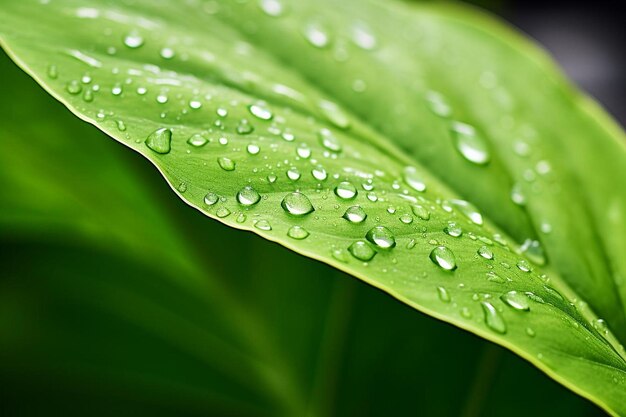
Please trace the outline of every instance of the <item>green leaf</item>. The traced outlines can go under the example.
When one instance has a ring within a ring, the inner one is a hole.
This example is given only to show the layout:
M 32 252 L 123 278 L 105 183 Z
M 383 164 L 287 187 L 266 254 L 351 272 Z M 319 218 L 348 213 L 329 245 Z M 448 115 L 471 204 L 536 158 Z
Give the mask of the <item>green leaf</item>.
M 623 135 L 604 115 L 570 89 L 541 54 L 514 35 L 483 16 L 451 6 L 407 6 L 393 3 L 363 2 L 294 2 L 277 9 L 274 2 L 183 4 L 176 2 L 121 4 L 102 2 L 55 1 L 48 4 L 28 1 L 6 5 L 0 13 L 0 35 L 3 44 L 20 65 L 79 116 L 150 159 L 187 203 L 231 226 L 253 232 L 358 277 L 415 308 L 509 348 L 563 384 L 615 414 L 626 414 L 624 351 L 614 335 L 624 338 L 624 269 L 624 214 L 626 188 L 619 183 L 625 176 Z M 150 255 L 170 268 L 198 266 L 177 260 L 181 251 L 158 245 Z M 531 245 L 523 254 L 519 242 L 539 239 L 544 248 Z M 593 314 L 594 310 L 610 324 L 611 330 Z M 526 201 L 522 208 L 509 197 L 514 188 L 516 202 Z M 528 85 L 534 85 L 541 94 L 529 94 Z

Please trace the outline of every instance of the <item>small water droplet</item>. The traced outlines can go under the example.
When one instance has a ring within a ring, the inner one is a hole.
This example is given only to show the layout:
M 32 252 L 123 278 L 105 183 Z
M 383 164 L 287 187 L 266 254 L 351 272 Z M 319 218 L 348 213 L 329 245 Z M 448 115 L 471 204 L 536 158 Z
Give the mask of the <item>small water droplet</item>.
M 306 159 L 310 158 L 311 154 L 311 149 L 305 144 L 300 144 L 296 149 L 296 154 L 301 158 Z
M 218 195 L 212 192 L 210 192 L 206 194 L 204 198 L 204 203 L 207 205 L 211 206 L 215 204 L 219 201 L 219 199 Z
M 526 260 L 522 259 L 518 261 L 516 265 L 518 268 L 520 270 L 524 272 L 531 272 L 532 269 L 530 265 Z
M 272 184 L 276 182 L 277 180 L 277 176 L 273 174 L 269 174 L 267 177 L 267 181 Z
M 191 99 L 188 104 L 190 108 L 196 110 L 201 108 L 202 106 L 202 102 L 196 99 Z
M 499 283 L 501 284 L 506 282 L 506 280 L 493 271 L 490 271 L 486 273 L 487 279 L 488 281 L 493 282 Z
M 49 78 L 54 79 L 58 78 L 58 69 L 56 65 L 49 65 L 47 69 L 47 74 Z
M 429 91 L 426 95 L 426 99 L 428 103 L 430 110 L 436 115 L 442 117 L 449 117 L 452 113 L 452 109 L 446 101 L 442 94 L 438 92 L 433 91 Z
M 254 131 L 254 127 L 245 119 L 242 119 L 237 126 L 236 130 L 238 134 L 245 135 L 252 133 Z
M 68 82 L 66 86 L 66 91 L 71 94 L 75 95 L 79 94 L 82 90 L 82 86 L 79 81 L 75 80 L 71 80 L 73 81 Z
M 271 225 L 267 220 L 261 219 L 254 222 L 255 229 L 256 228 L 260 230 L 267 231 L 273 230 Z
M 328 46 L 330 42 L 330 37 L 327 30 L 320 23 L 314 22 L 306 25 L 303 30 L 303 35 L 312 46 L 319 48 L 324 48 Z
M 399 219 L 402 223 L 407 224 L 411 224 L 413 221 L 413 217 L 408 214 L 404 213 L 406 214 L 401 215 Z
M 228 110 L 224 108 L 221 107 L 216 110 L 216 113 L 219 117 L 224 118 L 228 116 Z
M 541 266 L 545 265 L 547 261 L 543 248 L 540 242 L 536 240 L 530 239 L 526 239 L 520 248 L 529 260 L 535 264 Z
M 255 143 L 251 143 L 247 145 L 246 150 L 248 154 L 252 155 L 256 155 L 260 152 L 260 148 L 258 144 Z
M 235 170 L 236 164 L 234 161 L 229 158 L 225 157 L 220 157 L 216 160 L 221 168 L 226 171 L 231 171 Z
M 141 47 L 144 43 L 144 41 L 143 37 L 136 33 L 130 33 L 124 37 L 123 44 L 129 48 L 134 49 Z
M 341 152 L 342 148 L 340 141 L 336 138 L 330 130 L 326 129 L 321 129 L 318 133 L 319 143 L 325 148 L 333 152 Z
M 291 238 L 293 239 L 300 240 L 306 239 L 310 234 L 307 230 L 300 226 L 292 226 L 288 231 L 287 235 Z
M 437 265 L 443 269 L 449 271 L 455 270 L 457 268 L 456 259 L 454 253 L 450 249 L 445 246 L 436 246 L 431 252 L 429 256 L 430 260 Z
M 411 205 L 411 209 L 414 215 L 423 220 L 429 220 L 430 218 L 430 212 L 424 207 L 420 205 Z
M 376 251 L 366 242 L 360 240 L 353 243 L 349 246 L 348 250 L 352 256 L 361 261 L 366 262 L 370 261 L 376 255 Z
M 269 16 L 274 17 L 281 16 L 284 12 L 284 8 L 282 3 L 278 0 L 260 0 L 259 5 L 262 11 Z
M 323 181 L 327 179 L 328 175 L 326 171 L 323 166 L 319 165 L 317 165 L 311 170 L 311 174 L 315 179 L 319 181 Z
M 523 193 L 522 188 L 520 183 L 515 183 L 512 188 L 511 191 L 511 200 L 516 204 L 520 206 L 524 206 L 526 203 L 526 197 Z
M 159 128 L 150 134 L 145 141 L 146 146 L 153 151 L 160 154 L 166 154 L 170 152 L 171 148 L 171 139 L 172 133 L 170 129 L 166 128 Z
M 530 307 L 528 303 L 528 298 L 522 293 L 515 291 L 510 291 L 500 297 L 503 302 L 510 307 L 516 310 L 523 311 L 529 311 Z
M 356 205 L 348 208 L 346 210 L 342 217 L 352 223 L 361 223 L 366 220 L 367 216 L 366 211 L 360 206 Z
M 532 328 L 528 327 L 526 329 L 526 334 L 530 337 L 535 337 L 536 333 Z
M 170 59 L 174 57 L 175 53 L 173 49 L 168 47 L 163 47 L 160 52 L 160 56 L 165 59 Z
M 494 306 L 490 302 L 483 301 L 481 304 L 484 316 L 484 320 L 487 327 L 496 332 L 501 334 L 505 334 L 507 330 L 506 324 L 503 318 Z
M 352 40 L 354 44 L 362 49 L 367 50 L 372 50 L 376 48 L 377 44 L 377 40 L 372 30 L 368 26 L 360 22 L 354 25 L 352 29 Z
M 455 142 L 456 149 L 466 160 L 479 165 L 486 165 L 490 160 L 490 156 L 487 144 L 483 137 L 478 134 L 473 126 L 464 123 L 454 122 L 451 128 L 452 135 Z
M 492 260 L 494 257 L 493 251 L 486 246 L 482 246 L 478 249 L 477 253 L 482 257 L 489 260 Z
M 267 121 L 267 120 L 271 120 L 273 117 L 273 113 L 262 104 L 253 104 L 248 107 L 250 113 L 259 119 Z
M 229 209 L 225 207 L 219 207 L 216 212 L 216 216 L 219 218 L 224 218 L 230 215 L 231 213 Z
M 376 226 L 368 231 L 366 235 L 366 239 L 373 244 L 380 248 L 385 249 L 390 249 L 395 247 L 396 245 L 395 237 L 391 231 L 387 228 L 383 226 Z
M 201 147 L 207 144 L 208 142 L 209 141 L 200 134 L 195 134 L 190 137 L 187 141 L 188 144 L 194 147 Z
M 449 303 L 451 300 L 451 298 L 448 291 L 443 287 L 439 286 L 437 289 L 438 296 L 441 301 L 445 303 Z
M 311 202 L 308 197 L 304 194 L 299 192 L 293 192 L 286 195 L 283 199 L 281 203 L 281 207 L 288 213 L 294 216 L 303 216 L 309 214 L 315 210 Z
M 261 197 L 259 193 L 251 186 L 246 186 L 240 190 L 236 195 L 237 201 L 241 204 L 245 206 L 251 206 L 256 204 L 260 201 Z
M 335 188 L 334 193 L 340 198 L 346 200 L 352 199 L 356 197 L 358 193 L 356 187 L 351 183 L 347 181 L 340 182 Z
M 295 167 L 291 167 L 287 170 L 286 174 L 289 179 L 293 181 L 296 181 L 300 179 L 301 178 L 301 174 L 299 170 Z
M 459 237 L 461 236 L 463 232 L 461 227 L 456 224 L 458 223 L 452 222 L 448 222 L 448 225 L 443 229 L 446 234 L 453 237 Z

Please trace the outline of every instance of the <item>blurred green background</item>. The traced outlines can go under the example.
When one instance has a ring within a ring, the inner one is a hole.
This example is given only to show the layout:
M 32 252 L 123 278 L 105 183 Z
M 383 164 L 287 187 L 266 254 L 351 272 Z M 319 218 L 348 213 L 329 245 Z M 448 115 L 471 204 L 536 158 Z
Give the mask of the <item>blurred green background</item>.
M 421 416 L 602 416 L 596 407 L 571 393 L 516 356 L 492 344 L 423 315 L 348 276 L 247 233 L 236 231 L 210 220 L 175 197 L 152 165 L 73 116 L 2 55 L 0 59 L 3 98 L 0 102 L 0 260 L 0 415 L 14 416 L 49 415 L 368 416 L 414 415 Z M 523 5 L 486 0 L 482 3 L 525 29 L 542 26 L 532 19 L 533 1 Z M 603 96 L 605 77 L 576 80 L 621 118 L 624 100 Z M 581 70 L 571 63 L 562 62 L 575 80 Z M 545 39 L 549 48 L 551 38 L 539 29 L 534 36 Z M 614 67 L 617 60 L 598 63 Z M 623 86 L 623 78 L 612 85 Z

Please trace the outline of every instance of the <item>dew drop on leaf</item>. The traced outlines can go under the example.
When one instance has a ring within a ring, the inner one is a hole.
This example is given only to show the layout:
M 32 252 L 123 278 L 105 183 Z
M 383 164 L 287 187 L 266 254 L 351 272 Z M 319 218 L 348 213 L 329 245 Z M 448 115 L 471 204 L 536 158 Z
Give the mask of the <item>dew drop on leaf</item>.
M 212 192 L 210 192 L 206 194 L 204 198 L 204 203 L 207 205 L 211 206 L 215 204 L 219 201 L 219 199 L 218 195 Z
M 265 107 L 264 105 L 260 104 L 253 104 L 248 107 L 249 110 L 252 115 L 261 120 L 266 120 L 264 121 L 270 120 L 274 117 L 270 110 Z
M 494 254 L 493 253 L 487 246 L 481 246 L 477 251 L 478 254 L 482 257 L 486 259 L 491 260 L 494 258 Z
M 286 195 L 283 199 L 281 203 L 281 207 L 288 213 L 294 216 L 303 216 L 309 214 L 315 210 L 311 202 L 308 197 L 304 194 L 299 192 L 293 192 Z
M 201 147 L 207 144 L 207 139 L 205 138 L 200 134 L 195 134 L 190 137 L 187 141 L 188 144 L 194 147 Z
M 451 298 L 448 291 L 443 287 L 439 286 L 437 289 L 438 296 L 441 301 L 445 303 L 447 303 L 451 301 Z
M 430 212 L 424 207 L 420 205 L 411 205 L 411 209 L 414 215 L 423 220 L 429 220 L 430 218 Z
M 267 220 L 261 219 L 254 222 L 255 229 L 256 228 L 260 230 L 267 231 L 273 230 L 271 225 Z
M 320 144 L 326 149 L 333 152 L 341 152 L 342 148 L 340 141 L 336 138 L 330 130 L 326 129 L 322 129 L 318 132 L 318 136 Z
M 129 48 L 134 49 L 141 47 L 144 43 L 144 41 L 143 37 L 136 33 L 131 33 L 127 35 L 124 38 L 123 42 L 125 46 Z
M 501 334 L 505 334 L 507 330 L 506 324 L 503 318 L 494 306 L 490 302 L 482 301 L 481 305 L 483 312 L 485 324 L 487 325 L 487 327 L 496 332 Z
M 370 261 L 376 254 L 376 252 L 367 242 L 359 240 L 353 243 L 349 246 L 348 250 L 353 257 L 361 261 L 366 262 Z
M 358 192 L 355 186 L 351 183 L 347 181 L 340 182 L 335 188 L 334 192 L 338 197 L 342 199 L 347 200 L 355 198 Z
M 229 209 L 225 207 L 219 207 L 216 212 L 216 216 L 219 218 L 224 218 L 230 215 L 231 213 Z
M 225 157 L 219 157 L 217 160 L 219 165 L 223 170 L 227 171 L 231 171 L 235 170 L 236 164 L 234 161 L 229 158 Z
M 77 80 L 73 80 L 69 82 L 68 82 L 66 86 L 66 91 L 71 94 L 75 95 L 79 94 L 82 90 L 82 85 Z
M 457 223 L 453 222 L 448 222 L 448 224 L 443 230 L 444 232 L 450 236 L 455 237 L 459 237 L 463 234 L 463 230 L 462 229 Z
M 522 293 L 515 291 L 509 291 L 500 297 L 503 302 L 508 306 L 516 310 L 523 311 L 529 311 L 530 307 L 528 302 L 528 298 Z
M 383 226 L 376 226 L 368 231 L 366 235 L 366 239 L 373 244 L 382 249 L 390 249 L 396 247 L 396 242 L 395 237 L 391 231 L 387 228 Z
M 246 186 L 238 192 L 236 196 L 237 200 L 241 205 L 248 206 L 252 206 L 256 204 L 260 201 L 261 197 L 259 193 L 251 186 Z
M 450 200 L 449 203 L 458 210 L 464 215 L 471 221 L 475 224 L 479 225 L 483 225 L 483 218 L 481 214 L 475 206 L 468 202 L 464 200 Z
M 352 223 L 361 223 L 366 220 L 367 216 L 366 212 L 361 206 L 355 205 L 347 208 L 342 217 Z
M 171 139 L 172 133 L 170 129 L 166 128 L 159 128 L 150 134 L 145 141 L 146 146 L 153 151 L 160 154 L 166 154 L 170 152 L 171 148 Z
M 319 181 L 323 181 L 327 179 L 328 175 L 326 171 L 323 166 L 319 165 L 317 165 L 311 170 L 311 174 L 315 179 Z
M 436 246 L 431 252 L 429 256 L 430 260 L 438 266 L 443 269 L 449 271 L 455 270 L 457 268 L 456 259 L 454 253 L 450 249 L 445 246 Z
M 406 166 L 403 171 L 403 178 L 406 183 L 413 189 L 419 192 L 424 192 L 427 188 L 425 183 L 422 177 L 418 172 L 416 168 L 411 166 Z
M 484 165 L 490 161 L 490 156 L 487 144 L 484 138 L 478 134 L 473 126 L 459 122 L 454 122 L 452 125 L 451 130 L 456 149 L 465 159 L 475 164 Z
M 288 231 L 287 235 L 291 238 L 297 240 L 302 240 L 307 238 L 310 234 L 307 230 L 300 226 L 295 225 L 297 226 L 292 226 Z

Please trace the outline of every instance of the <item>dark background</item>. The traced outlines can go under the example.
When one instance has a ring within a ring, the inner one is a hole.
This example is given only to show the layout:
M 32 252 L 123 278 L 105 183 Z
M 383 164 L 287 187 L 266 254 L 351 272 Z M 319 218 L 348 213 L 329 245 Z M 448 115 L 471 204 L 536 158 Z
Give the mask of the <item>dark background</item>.
M 624 40 L 626 39 L 626 15 L 624 11 L 624 2 L 619 0 L 576 1 L 532 0 L 472 0 L 466 1 L 489 10 L 499 15 L 535 39 L 553 55 L 576 84 L 598 100 L 622 125 L 626 125 L 626 81 Z

